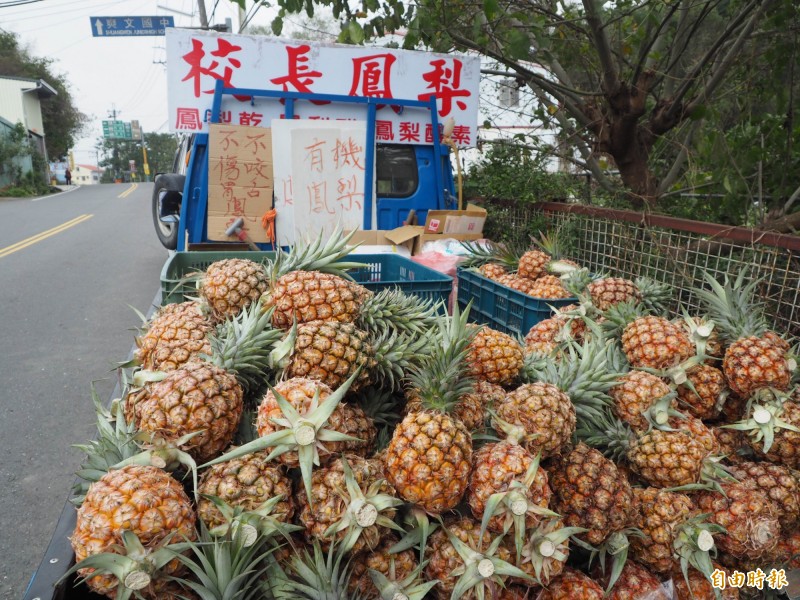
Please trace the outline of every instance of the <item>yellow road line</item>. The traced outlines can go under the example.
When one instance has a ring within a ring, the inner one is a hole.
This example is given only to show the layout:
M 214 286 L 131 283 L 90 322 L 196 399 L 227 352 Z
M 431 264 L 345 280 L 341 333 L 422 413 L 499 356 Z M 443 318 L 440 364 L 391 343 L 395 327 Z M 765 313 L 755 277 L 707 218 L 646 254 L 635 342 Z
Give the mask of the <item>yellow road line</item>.
M 0 259 L 15 252 L 70 228 L 93 217 L 93 214 L 84 214 L 60 225 L 1 249 L 0 250 Z
M 132 183 L 130 187 L 117 196 L 119 198 L 125 198 L 138 188 L 138 183 Z

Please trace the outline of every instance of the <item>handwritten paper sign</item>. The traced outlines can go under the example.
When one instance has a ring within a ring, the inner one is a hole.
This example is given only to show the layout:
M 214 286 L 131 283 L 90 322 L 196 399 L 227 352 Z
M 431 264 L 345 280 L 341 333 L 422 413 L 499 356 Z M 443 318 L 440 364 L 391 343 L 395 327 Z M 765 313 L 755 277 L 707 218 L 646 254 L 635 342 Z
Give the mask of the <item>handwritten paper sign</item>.
M 329 236 L 338 224 L 345 229 L 360 229 L 362 225 L 365 200 L 364 194 L 366 147 L 366 123 L 354 121 L 321 123 L 298 120 L 291 121 L 275 119 L 272 124 L 275 183 L 276 231 L 279 243 L 283 246 L 308 237 Z
M 272 208 L 273 182 L 272 137 L 271 131 L 265 128 L 212 124 L 209 129 L 208 240 L 231 241 L 231 237 L 225 236 L 225 231 L 240 217 L 244 219 L 243 230 L 256 242 L 268 242 L 261 220 L 264 214 Z

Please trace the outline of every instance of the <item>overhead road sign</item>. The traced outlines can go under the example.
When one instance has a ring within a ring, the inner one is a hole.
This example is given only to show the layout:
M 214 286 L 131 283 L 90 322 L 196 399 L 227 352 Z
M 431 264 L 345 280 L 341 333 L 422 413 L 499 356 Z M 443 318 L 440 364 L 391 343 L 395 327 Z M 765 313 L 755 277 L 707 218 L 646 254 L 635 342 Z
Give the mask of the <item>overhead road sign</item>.
M 102 122 L 103 134 L 105 138 L 114 139 L 133 139 L 131 123 L 117 120 L 103 120 Z
M 170 16 L 94 16 L 90 18 L 93 37 L 128 37 L 151 36 L 164 36 L 166 28 L 174 27 L 174 17 Z

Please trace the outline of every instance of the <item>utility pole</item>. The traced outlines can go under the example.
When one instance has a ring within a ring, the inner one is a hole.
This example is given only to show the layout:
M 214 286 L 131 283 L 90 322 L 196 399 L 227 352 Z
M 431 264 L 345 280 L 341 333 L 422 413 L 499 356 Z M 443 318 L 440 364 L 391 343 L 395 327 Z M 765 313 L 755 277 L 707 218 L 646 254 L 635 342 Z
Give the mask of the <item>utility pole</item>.
M 116 180 L 121 177 L 121 172 L 119 168 L 119 156 L 118 139 L 113 134 L 113 128 L 111 137 L 113 146 L 112 157 L 113 179 Z M 113 122 L 116 122 L 117 118 L 118 112 L 113 103 L 112 108 L 108 116 L 112 118 Z
M 204 0 L 198 0 L 198 8 L 200 20 L 200 24 L 203 29 L 208 29 L 209 25 L 207 16 L 206 11 Z

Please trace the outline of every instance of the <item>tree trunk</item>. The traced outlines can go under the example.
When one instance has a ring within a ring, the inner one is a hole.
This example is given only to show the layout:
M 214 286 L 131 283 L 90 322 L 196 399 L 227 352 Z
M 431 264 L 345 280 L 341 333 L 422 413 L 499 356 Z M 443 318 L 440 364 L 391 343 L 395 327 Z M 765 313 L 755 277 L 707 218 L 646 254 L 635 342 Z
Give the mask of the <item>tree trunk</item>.
M 642 138 L 641 132 L 639 125 L 634 125 L 635 134 L 630 137 L 634 138 L 629 143 L 612 154 L 619 170 L 621 178 L 628 191 L 628 196 L 636 208 L 653 208 L 656 204 L 658 199 L 657 191 L 658 183 L 648 164 L 649 155 L 652 148 L 652 142 Z

